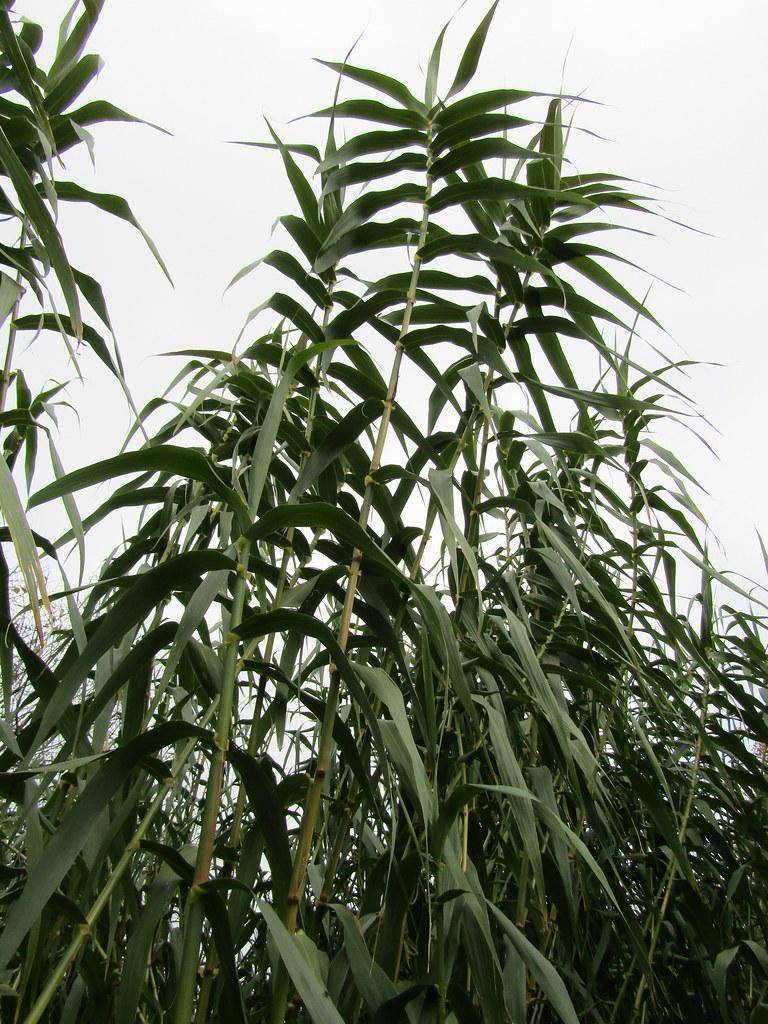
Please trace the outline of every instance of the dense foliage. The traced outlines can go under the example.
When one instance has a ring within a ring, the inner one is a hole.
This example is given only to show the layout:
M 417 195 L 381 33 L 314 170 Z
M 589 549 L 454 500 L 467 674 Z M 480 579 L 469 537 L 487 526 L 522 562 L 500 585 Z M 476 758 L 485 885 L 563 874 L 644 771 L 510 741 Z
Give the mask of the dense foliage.
M 7 585 L 3 599 L 2 910 L 0 1010 L 4 1021 L 431 1022 L 472 1023 L 763 1021 L 768 964 L 763 610 L 710 565 L 686 467 L 663 445 L 665 424 L 690 414 L 673 364 L 641 340 L 653 316 L 606 267 L 621 258 L 585 238 L 654 217 L 654 204 L 612 173 L 572 173 L 564 152 L 580 100 L 507 89 L 468 94 L 494 8 L 470 38 L 449 86 L 439 76 L 444 28 L 432 53 L 422 100 L 397 80 L 345 63 L 328 65 L 337 78 L 324 149 L 283 143 L 273 132 L 260 159 L 282 159 L 297 208 L 280 219 L 280 246 L 236 276 L 253 282 L 262 262 L 282 274 L 285 287 L 252 311 L 236 349 L 191 351 L 170 389 L 139 413 L 128 451 L 55 480 L 32 496 L 30 506 L 65 500 L 73 529 L 55 542 L 25 533 L 24 513 L 5 520 L 53 566 L 101 520 L 134 524 L 77 603 L 70 594 L 68 623 L 40 654 L 14 622 Z M 100 5 L 86 2 L 79 21 L 68 23 L 48 74 L 34 64 L 36 28 L 0 13 L 3 48 L 0 159 L 21 241 L 1 249 L 11 321 L 3 400 L 15 379 L 18 409 L 2 418 L 8 470 L 26 443 L 30 467 L 46 398 L 32 400 L 12 359 L 14 332 L 32 324 L 12 306 L 23 283 L 39 294 L 51 268 L 69 312 L 33 314 L 41 324 L 92 344 L 122 373 L 97 332 L 82 327 L 78 291 L 109 326 L 99 285 L 69 266 L 51 213 L 58 199 L 87 199 L 132 221 L 124 202 L 52 180 L 50 164 L 94 119 L 129 116 L 102 102 L 63 114 L 90 77 L 83 49 Z M 73 494 L 102 481 L 115 481 L 110 498 L 81 520 Z M 363 94 L 340 98 L 351 81 Z

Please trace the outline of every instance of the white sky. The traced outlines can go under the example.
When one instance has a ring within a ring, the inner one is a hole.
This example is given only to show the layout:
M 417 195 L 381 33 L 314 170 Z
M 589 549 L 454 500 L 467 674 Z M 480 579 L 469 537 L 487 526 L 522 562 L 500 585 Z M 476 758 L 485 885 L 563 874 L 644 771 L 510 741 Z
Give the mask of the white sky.
M 256 273 L 222 299 L 222 290 L 237 269 L 275 247 L 268 234 L 275 218 L 295 206 L 277 159 L 270 153 L 223 144 L 226 139 L 264 139 L 266 114 L 286 141 L 320 140 L 319 122 L 286 123 L 330 102 L 335 77 L 310 58 L 340 59 L 362 31 L 353 62 L 403 79 L 418 93 L 433 39 L 456 6 L 443 0 L 334 0 L 330 3 L 178 0 L 108 0 L 90 47 L 104 57 L 105 68 L 86 98 L 104 98 L 175 133 L 172 138 L 137 125 L 97 128 L 96 173 L 84 157 L 70 160 L 67 173 L 86 187 L 124 195 L 164 256 L 176 284 L 170 288 L 136 233 L 120 222 L 78 206 L 62 213 L 62 231 L 72 262 L 101 279 L 138 405 L 169 383 L 177 364 L 156 354 L 183 347 L 231 348 L 246 313 L 271 293 L 275 280 Z M 579 0 L 502 0 L 473 88 L 510 87 L 557 91 L 567 53 L 564 88 L 606 103 L 583 113 L 578 120 L 611 141 L 579 140 L 573 153 L 581 170 L 616 171 L 663 187 L 670 215 L 714 234 L 712 239 L 656 221 L 657 239 L 640 241 L 619 233 L 607 244 L 684 289 L 684 294 L 655 284 L 649 302 L 671 336 L 664 342 L 668 355 L 726 364 L 692 369 L 688 391 L 720 433 L 705 429 L 719 462 L 697 442 L 678 438 L 676 452 L 711 494 L 701 502 L 728 554 L 715 560 L 764 581 L 755 525 L 768 541 L 765 460 L 765 385 L 768 363 L 764 309 L 768 220 L 759 169 L 766 164 L 768 13 L 758 2 Z M 69 389 L 81 419 L 63 418 L 60 451 L 68 470 L 117 452 L 129 420 L 118 390 L 96 359 L 85 357 L 86 385 Z M 449 31 L 443 58 L 447 76 L 488 3 L 469 0 Z M 17 11 L 50 25 L 58 22 L 66 4 L 57 0 L 17 0 Z M 55 358 L 56 337 L 37 341 L 39 375 L 64 375 Z M 32 520 L 53 536 L 60 521 L 46 523 L 46 510 Z

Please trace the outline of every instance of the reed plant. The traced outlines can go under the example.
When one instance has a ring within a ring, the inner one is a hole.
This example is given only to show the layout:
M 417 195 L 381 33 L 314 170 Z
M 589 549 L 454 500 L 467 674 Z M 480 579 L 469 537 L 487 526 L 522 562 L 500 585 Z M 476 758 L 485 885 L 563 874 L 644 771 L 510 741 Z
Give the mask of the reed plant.
M 284 288 L 254 307 L 235 347 L 186 351 L 178 376 L 139 413 L 127 449 L 55 480 L 31 496 L 31 509 L 62 500 L 72 510 L 73 528 L 54 542 L 36 538 L 40 559 L 56 559 L 102 520 L 135 522 L 74 606 L 73 619 L 47 654 L 31 650 L 6 609 L 2 677 L 22 663 L 28 684 L 5 714 L 2 755 L 2 1020 L 35 1021 L 508 1024 L 767 1020 L 765 606 L 711 563 L 685 460 L 663 444 L 667 425 L 692 420 L 678 363 L 647 343 L 655 316 L 622 280 L 622 255 L 603 246 L 617 228 L 647 231 L 663 212 L 626 177 L 574 171 L 566 154 L 583 99 L 516 89 L 470 91 L 496 6 L 491 7 L 449 73 L 441 66 L 442 30 L 417 93 L 383 73 L 332 61 L 323 146 L 283 140 L 269 126 L 254 158 L 279 160 L 295 194 L 295 208 L 280 218 L 276 247 L 234 278 L 257 290 L 261 264 L 281 274 Z M 39 140 L 56 120 L 61 71 L 44 76 L 31 62 L 28 27 L 2 15 L 5 82 L 30 103 L 23 116 L 0 104 L 3 123 L 24 116 Z M 17 196 L 30 245 L 36 238 L 71 305 L 55 322 L 88 341 L 56 239 L 45 235 L 37 204 L 68 193 L 46 177 L 42 155 L 21 174 L 5 148 L 0 160 Z M 81 43 L 98 5 L 90 3 L 61 48 L 79 68 Z M 108 481 L 109 497 L 80 518 L 84 489 Z

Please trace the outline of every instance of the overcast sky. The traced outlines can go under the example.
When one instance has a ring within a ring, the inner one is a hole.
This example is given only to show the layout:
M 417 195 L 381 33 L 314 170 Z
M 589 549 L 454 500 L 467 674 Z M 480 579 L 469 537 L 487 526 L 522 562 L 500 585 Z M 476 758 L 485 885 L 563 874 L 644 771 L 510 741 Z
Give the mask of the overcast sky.
M 305 0 L 265 3 L 252 0 L 108 0 L 91 44 L 106 64 L 88 98 L 103 97 L 173 132 L 173 138 L 136 125 L 98 128 L 95 173 L 83 157 L 69 160 L 68 173 L 86 187 L 123 194 L 160 249 L 175 281 L 171 290 L 137 235 L 125 224 L 79 208 L 64 213 L 61 227 L 72 262 L 98 276 L 105 288 L 131 386 L 140 404 L 171 379 L 175 364 L 156 354 L 187 346 L 231 348 L 246 313 L 271 293 L 273 282 L 255 275 L 221 299 L 225 284 L 242 265 L 269 251 L 271 225 L 294 204 L 275 157 L 268 153 L 224 144 L 227 139 L 264 139 L 264 114 L 289 142 L 320 137 L 317 123 L 287 124 L 291 119 L 330 102 L 335 77 L 311 58 L 340 59 L 361 32 L 354 63 L 388 72 L 418 91 L 434 37 L 457 5 L 439 0 L 332 0 L 324 5 Z M 669 214 L 714 235 L 710 238 L 657 222 L 655 240 L 612 243 L 684 291 L 654 285 L 649 302 L 668 331 L 666 354 L 725 365 L 693 369 L 686 388 L 718 431 L 705 429 L 719 462 L 695 441 L 678 439 L 676 451 L 710 492 L 701 502 L 727 552 L 727 565 L 765 581 L 754 526 L 767 539 L 765 448 L 767 342 L 764 321 L 768 227 L 762 170 L 768 155 L 766 138 L 768 19 L 763 3 L 679 0 L 607 3 L 603 0 L 501 0 L 474 88 L 513 87 L 583 92 L 606 105 L 579 114 L 579 121 L 608 140 L 577 139 L 575 153 L 580 170 L 613 170 L 663 187 Z M 64 419 L 60 449 L 68 470 L 114 453 L 129 423 L 121 397 L 97 362 L 85 359 L 87 386 L 70 389 L 81 419 Z M 449 71 L 487 5 L 469 0 L 455 20 L 443 53 Z M 17 0 L 17 10 L 50 26 L 58 21 L 66 5 L 58 0 Z M 51 358 L 38 372 L 65 373 L 56 363 L 51 335 Z

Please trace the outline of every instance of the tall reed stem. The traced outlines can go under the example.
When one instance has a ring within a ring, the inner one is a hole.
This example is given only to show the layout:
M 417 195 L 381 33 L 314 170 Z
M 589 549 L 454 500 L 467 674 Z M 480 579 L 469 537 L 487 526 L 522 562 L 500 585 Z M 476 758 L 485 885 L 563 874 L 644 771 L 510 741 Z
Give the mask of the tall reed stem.
M 112 871 L 107 881 L 86 915 L 86 923 L 77 927 L 63 957 L 47 980 L 44 988 L 28 1014 L 22 1024 L 38 1024 L 85 941 L 90 936 L 93 926 L 128 867 L 133 856 L 140 846 L 141 841 L 146 835 L 155 817 L 160 810 L 167 794 L 177 780 L 198 742 L 196 735 L 186 743 L 177 757 L 172 771 L 162 784 L 156 796 Z M 216 697 L 200 722 L 204 727 L 215 713 L 218 703 Z
M 331 664 L 329 684 L 321 727 L 315 768 L 309 787 L 300 826 L 298 846 L 294 858 L 284 923 L 289 932 L 295 931 L 300 903 L 304 889 L 312 842 L 322 798 L 322 791 L 330 760 L 334 723 L 339 701 L 340 679 L 338 668 Z M 427 171 L 421 223 L 401 326 L 395 345 L 395 352 L 382 416 L 368 472 L 359 521 L 362 528 L 367 529 L 373 499 L 374 481 L 373 476 L 380 467 L 397 390 L 404 349 L 404 341 L 410 326 L 422 260 L 421 251 L 426 241 L 429 222 L 429 201 L 432 189 L 431 162 L 432 129 L 430 124 L 427 134 Z M 349 577 L 336 640 L 342 651 L 346 651 L 359 578 L 361 574 L 362 552 L 355 548 L 349 570 Z M 289 987 L 287 972 L 283 968 L 277 972 L 270 1016 L 270 1024 L 280 1024 L 284 1020 Z
M 239 638 L 233 632 L 241 622 L 246 593 L 244 573 L 250 551 L 250 545 L 247 541 L 239 550 L 243 561 L 235 583 L 230 618 L 230 631 L 227 641 L 218 717 L 214 737 L 215 750 L 210 764 L 202 822 L 193 879 L 186 906 L 184 937 L 174 1020 L 178 1024 L 187 1024 L 192 1019 L 204 915 L 200 888 L 209 878 L 215 842 L 217 821 L 230 731 L 236 679 Z
M 292 547 L 294 528 L 287 530 L 287 546 L 283 552 L 274 595 L 270 608 L 274 610 L 281 607 L 284 594 L 288 581 L 288 571 L 292 554 Z M 199 1003 L 195 1020 L 202 1023 L 205 1019 L 218 958 L 215 947 L 210 951 L 201 988 Z M 255 754 L 266 684 L 266 676 L 262 673 L 259 679 L 257 695 L 257 703 L 247 742 L 247 752 L 251 755 Z M 240 786 L 235 807 L 231 829 L 231 845 L 237 849 L 240 843 L 247 794 L 244 786 Z M 304 437 L 308 447 L 311 440 L 317 401 L 317 388 L 314 388 L 310 397 Z M 264 662 L 268 664 L 272 658 L 276 634 L 270 633 L 267 639 L 264 655 Z M 323 311 L 323 329 L 327 326 L 333 306 L 332 299 Z M 309 456 L 309 452 L 305 450 L 302 454 L 299 467 L 299 475 Z M 316 366 L 319 370 L 321 356 L 318 357 Z M 242 660 L 248 657 L 247 648 Z M 332 283 L 328 292 L 332 292 Z
M 280 609 L 288 580 L 288 571 L 292 553 L 292 544 L 295 530 L 292 526 L 286 533 L 287 545 L 283 552 L 271 610 Z M 266 678 L 263 674 L 260 676 L 256 710 L 249 734 L 247 749 L 249 754 L 254 754 L 263 701 Z M 309 457 L 309 448 L 313 430 L 317 401 L 317 388 L 314 388 L 310 397 L 304 436 L 307 443 L 307 449 L 302 455 L 299 467 L 299 476 Z M 246 793 L 243 786 L 239 791 L 233 819 L 231 838 L 232 845 L 236 847 L 239 845 L 245 806 Z M 331 283 L 329 287 L 330 303 L 324 308 L 323 319 L 323 329 L 327 327 L 333 307 L 332 292 L 335 281 L 333 268 L 331 272 Z M 266 642 L 264 657 L 264 662 L 269 664 L 274 650 L 275 633 L 270 633 Z M 317 358 L 317 368 L 319 369 L 321 356 Z
M 206 787 L 206 793 L 194 874 L 186 906 L 184 935 L 174 1020 L 175 1024 L 189 1024 L 193 1016 L 204 916 L 200 887 L 208 881 L 213 857 L 225 767 L 231 729 L 237 677 L 240 669 L 238 654 L 240 641 L 235 632 L 242 621 L 247 591 L 246 577 L 251 548 L 251 542 L 242 538 L 236 545 L 239 558 L 230 614 L 218 715 L 214 737 L 215 750 L 210 766 Z M 258 484 L 259 472 L 256 460 L 252 458 L 248 478 L 247 494 L 249 519 L 253 520 L 257 514 L 263 486 Z M 299 351 L 306 347 L 306 336 L 302 336 L 297 347 Z

